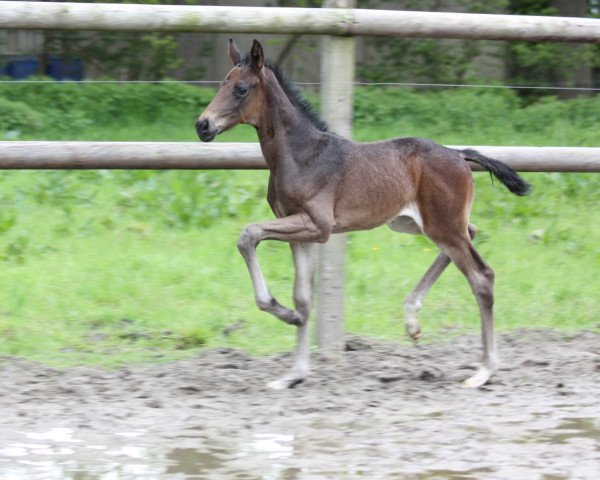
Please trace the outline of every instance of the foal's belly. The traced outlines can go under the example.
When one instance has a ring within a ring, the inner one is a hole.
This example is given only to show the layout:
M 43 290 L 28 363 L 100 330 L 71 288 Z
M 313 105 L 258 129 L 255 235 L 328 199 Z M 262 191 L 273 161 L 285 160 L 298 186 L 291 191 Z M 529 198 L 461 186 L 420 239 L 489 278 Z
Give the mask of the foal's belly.
M 421 222 L 417 209 L 412 207 L 412 202 L 407 204 L 381 205 L 371 204 L 369 208 L 337 208 L 334 214 L 334 220 L 333 233 L 338 233 L 361 230 L 369 230 L 387 224 L 394 230 L 409 233 L 421 233 L 418 226 Z M 413 221 L 413 217 L 418 218 L 418 222 Z M 418 231 L 415 231 L 415 226 Z

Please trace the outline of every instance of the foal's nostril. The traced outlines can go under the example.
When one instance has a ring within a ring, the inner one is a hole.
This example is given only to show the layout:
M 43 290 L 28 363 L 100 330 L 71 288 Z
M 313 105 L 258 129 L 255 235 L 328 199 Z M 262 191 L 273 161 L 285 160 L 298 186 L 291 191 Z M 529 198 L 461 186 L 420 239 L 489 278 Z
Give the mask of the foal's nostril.
M 205 120 L 198 120 L 196 123 L 196 130 L 199 136 L 200 135 L 207 133 L 209 128 L 209 122 L 206 118 Z

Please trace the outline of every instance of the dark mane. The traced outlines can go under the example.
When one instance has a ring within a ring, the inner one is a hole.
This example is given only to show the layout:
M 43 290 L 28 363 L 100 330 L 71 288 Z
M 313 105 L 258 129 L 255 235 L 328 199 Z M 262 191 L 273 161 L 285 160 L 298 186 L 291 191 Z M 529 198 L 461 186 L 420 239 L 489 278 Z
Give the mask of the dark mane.
M 298 87 L 278 65 L 270 63 L 268 60 L 265 65 L 273 72 L 280 85 L 291 102 L 307 120 L 319 130 L 324 132 L 328 131 L 328 125 L 315 110 L 307 99 L 303 95 L 301 91 Z M 242 57 L 241 63 L 246 65 L 250 62 L 248 53 Z

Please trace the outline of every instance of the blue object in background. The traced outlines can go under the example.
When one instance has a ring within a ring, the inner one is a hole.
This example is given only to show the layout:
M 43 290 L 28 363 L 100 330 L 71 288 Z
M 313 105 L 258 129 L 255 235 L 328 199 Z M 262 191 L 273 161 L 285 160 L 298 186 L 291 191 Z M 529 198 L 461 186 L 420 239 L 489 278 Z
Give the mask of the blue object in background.
M 84 74 L 83 62 L 79 59 L 73 59 L 67 60 L 57 57 L 49 57 L 45 74 L 57 80 L 70 80 L 79 81 L 83 80 Z
M 34 57 L 22 57 L 13 59 L 6 67 L 5 71 L 6 75 L 18 80 L 23 79 L 29 76 L 39 74 L 39 60 Z
M 64 80 L 79 81 L 83 80 L 84 74 L 83 62 L 78 59 L 66 60 L 59 57 L 49 57 L 44 74 L 56 80 Z M 5 75 L 17 80 L 25 79 L 30 76 L 40 74 L 40 61 L 34 57 L 18 57 L 11 60 L 4 69 L 0 66 L 0 76 Z

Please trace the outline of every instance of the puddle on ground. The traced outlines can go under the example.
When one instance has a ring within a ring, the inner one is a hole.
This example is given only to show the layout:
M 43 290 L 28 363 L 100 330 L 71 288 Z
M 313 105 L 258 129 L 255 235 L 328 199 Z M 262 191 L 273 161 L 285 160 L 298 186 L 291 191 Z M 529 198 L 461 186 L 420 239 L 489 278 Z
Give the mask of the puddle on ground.
M 536 443 L 541 441 L 552 444 L 561 445 L 565 444 L 573 440 L 582 439 L 589 439 L 596 442 L 600 442 L 600 429 L 597 425 L 598 419 L 573 417 L 566 417 L 558 426 L 550 430 L 536 430 L 522 439 L 526 442 Z M 600 452 L 600 445 L 596 445 L 596 450 Z
M 485 478 L 538 478 L 542 479 L 593 478 L 600 449 L 600 426 L 597 418 L 577 417 L 564 418 L 551 428 L 532 430 L 529 424 L 488 424 L 480 429 L 486 433 L 480 442 L 480 432 L 467 423 L 450 425 L 437 423 L 435 428 L 446 427 L 443 431 L 427 431 L 417 418 L 412 425 L 406 423 L 379 431 L 370 427 L 368 422 L 341 423 L 326 417 L 307 423 L 297 430 L 274 433 L 256 430 L 229 432 L 188 428 L 179 434 L 157 436 L 148 430 L 125 431 L 102 437 L 66 428 L 54 428 L 44 431 L 0 431 L 0 480 L 70 480 L 99 479 L 105 480 L 139 478 L 149 479 L 178 478 L 186 479 L 279 480 L 374 479 L 463 480 Z M 419 420 L 437 418 L 441 416 L 428 414 Z M 588 458 L 581 457 L 581 451 L 588 452 Z M 515 434 L 509 436 L 507 428 Z
M 82 479 L 86 478 L 114 479 L 141 477 L 149 479 L 173 475 L 183 478 L 228 478 L 215 476 L 222 470 L 225 476 L 231 462 L 244 462 L 247 458 L 272 461 L 269 472 L 260 477 L 266 479 L 291 479 L 289 472 L 294 472 L 276 463 L 294 455 L 294 435 L 286 434 L 254 433 L 237 444 L 226 447 L 219 445 L 227 440 L 208 439 L 196 432 L 195 436 L 187 432 L 180 440 L 176 437 L 160 442 L 149 440 L 150 435 L 147 431 L 118 432 L 107 442 L 99 444 L 99 439 L 85 438 L 85 434 L 78 434 L 73 430 L 65 428 L 55 428 L 44 432 L 0 431 L 2 438 L 0 445 L 0 480 L 40 479 L 49 480 Z M 186 447 L 173 447 L 183 443 Z M 230 478 L 246 478 L 243 475 Z M 260 478 L 251 474 L 251 479 Z

